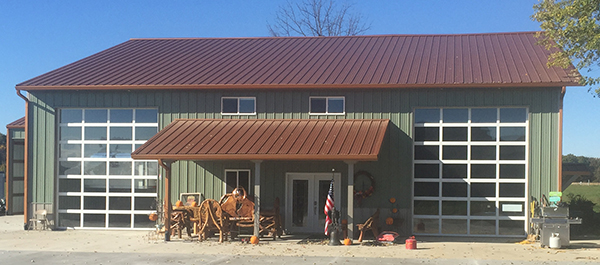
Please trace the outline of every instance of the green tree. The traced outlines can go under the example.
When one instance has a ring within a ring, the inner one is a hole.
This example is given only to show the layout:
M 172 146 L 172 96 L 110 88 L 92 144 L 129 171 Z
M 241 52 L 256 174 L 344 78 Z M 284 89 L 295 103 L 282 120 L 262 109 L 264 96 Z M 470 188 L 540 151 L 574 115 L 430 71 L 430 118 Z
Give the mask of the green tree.
M 584 70 L 588 73 L 595 69 L 600 68 L 600 0 L 540 0 L 539 4 L 534 5 L 535 12 L 532 19 L 541 23 L 540 27 L 545 32 L 539 35 L 542 44 L 549 49 L 556 48 L 560 48 L 551 54 L 549 60 L 549 66 L 559 66 L 565 68 L 569 66 L 571 62 L 575 62 L 580 72 Z M 582 85 L 593 87 L 600 85 L 600 77 L 587 76 L 583 74 L 580 80 Z M 595 89 L 595 96 L 600 96 L 600 86 Z
M 362 21 L 362 14 L 353 12 L 352 5 L 346 3 L 339 5 L 334 0 L 303 0 L 296 3 L 289 2 L 285 5 L 280 6 L 276 13 L 273 23 L 268 23 L 267 26 L 271 35 L 276 37 L 281 36 L 348 36 L 361 35 L 371 27 Z
M 569 155 L 563 155 L 562 163 L 578 163 L 587 165 L 588 167 L 592 173 L 592 179 L 596 182 L 600 182 L 600 158 L 587 157 L 583 156 L 576 156 L 572 154 L 567 154 Z

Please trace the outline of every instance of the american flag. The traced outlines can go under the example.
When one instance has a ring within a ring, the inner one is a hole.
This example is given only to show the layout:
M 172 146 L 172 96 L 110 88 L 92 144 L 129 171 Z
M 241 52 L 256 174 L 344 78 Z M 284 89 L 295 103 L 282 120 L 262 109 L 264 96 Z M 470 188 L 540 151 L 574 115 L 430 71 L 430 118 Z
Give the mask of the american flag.
M 334 207 L 333 190 L 334 181 L 332 180 L 331 179 L 329 191 L 327 197 L 326 203 L 324 208 L 324 212 L 326 216 L 325 225 L 325 235 L 328 235 L 328 227 L 332 222 L 332 220 L 329 215 L 328 212 L 333 210 Z

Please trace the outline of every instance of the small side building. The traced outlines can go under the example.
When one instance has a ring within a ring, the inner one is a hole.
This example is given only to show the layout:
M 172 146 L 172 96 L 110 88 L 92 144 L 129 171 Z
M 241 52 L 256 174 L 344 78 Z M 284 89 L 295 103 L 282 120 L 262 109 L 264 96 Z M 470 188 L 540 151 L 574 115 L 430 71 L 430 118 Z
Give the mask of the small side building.
M 24 193 L 25 151 L 24 145 L 25 141 L 25 116 L 7 125 L 7 144 L 6 181 L 5 192 L 7 207 L 7 214 L 11 215 L 24 213 Z

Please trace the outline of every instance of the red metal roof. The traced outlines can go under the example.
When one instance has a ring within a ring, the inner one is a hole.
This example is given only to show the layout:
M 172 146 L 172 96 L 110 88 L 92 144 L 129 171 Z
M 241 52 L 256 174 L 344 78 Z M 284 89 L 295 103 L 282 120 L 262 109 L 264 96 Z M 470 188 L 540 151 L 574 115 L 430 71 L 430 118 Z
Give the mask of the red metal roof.
M 19 119 L 10 123 L 6 126 L 8 129 L 17 128 L 25 128 L 25 117 L 23 117 Z
M 388 126 L 389 120 L 319 120 L 315 119 L 307 120 L 271 120 L 254 119 L 250 120 L 230 119 L 199 119 L 180 119 L 173 122 L 132 153 L 134 159 L 196 160 L 326 160 L 335 161 L 344 160 L 373 161 L 377 159 Z
M 553 86 L 578 85 L 571 68 L 546 67 L 547 59 L 551 52 L 539 45 L 534 32 L 442 35 L 399 35 L 320 37 L 208 38 L 171 39 L 133 39 L 17 85 L 18 89 L 30 90 L 47 89 L 152 89 L 301 88 L 359 88 L 446 87 Z

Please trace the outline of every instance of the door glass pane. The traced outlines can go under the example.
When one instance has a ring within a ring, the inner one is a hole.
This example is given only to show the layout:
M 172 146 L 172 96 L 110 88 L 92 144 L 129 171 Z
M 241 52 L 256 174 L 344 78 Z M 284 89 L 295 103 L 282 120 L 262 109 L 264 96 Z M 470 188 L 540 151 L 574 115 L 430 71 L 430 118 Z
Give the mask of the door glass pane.
M 466 234 L 467 232 L 467 220 L 462 220 L 444 219 L 446 220 L 442 220 L 442 234 Z
M 60 117 L 61 115 L 60 122 L 63 123 L 81 123 L 82 119 L 82 110 L 80 109 L 64 109 L 60 111 Z
M 106 190 L 106 180 L 104 179 L 85 179 L 84 182 L 84 192 L 105 192 Z
M 466 127 L 446 127 L 444 128 L 443 129 L 443 140 L 446 141 L 467 141 L 468 131 Z
M 60 161 L 59 164 L 59 175 L 80 175 L 81 173 L 81 162 L 75 161 Z
M 226 193 L 231 193 L 237 186 L 237 172 L 235 171 L 227 171 L 226 174 Z
M 494 216 L 496 215 L 496 211 L 495 202 L 491 201 L 472 201 L 470 202 L 471 206 L 470 211 L 472 216 Z
M 437 219 L 417 219 L 419 220 L 415 220 L 415 230 L 419 233 L 424 233 L 435 234 L 439 233 L 439 220 Z
M 500 165 L 500 178 L 503 179 L 524 179 L 525 177 L 525 165 L 523 164 L 504 164 Z
M 82 197 L 78 196 L 59 196 L 59 209 L 80 209 L 81 207 L 80 202 Z
M 148 140 L 157 133 L 157 128 L 155 127 L 136 127 L 135 130 L 135 140 Z
M 415 112 L 415 123 L 439 123 L 440 121 L 440 110 L 438 109 L 416 109 Z
M 107 145 L 105 144 L 85 144 L 84 147 L 84 157 L 89 158 L 106 158 L 107 156 L 107 148 L 106 150 Z
M 439 146 L 435 145 L 425 145 L 421 146 L 415 146 L 415 160 L 439 160 Z
M 525 146 L 500 146 L 500 160 L 524 160 L 525 158 Z
M 308 225 L 308 212 L 309 208 L 308 201 L 308 180 L 293 180 L 292 193 L 292 226 L 297 227 L 304 227 Z
M 439 178 L 439 165 L 437 164 L 415 164 L 414 169 L 414 174 L 415 178 Z
M 468 109 L 443 109 L 443 122 L 446 123 L 467 123 L 468 121 Z
M 85 196 L 84 199 L 84 210 L 106 210 L 106 197 L 92 196 Z
M 76 157 L 79 158 L 81 157 L 81 144 L 60 144 L 59 149 L 59 157 L 64 158 Z
M 107 121 L 107 110 L 105 109 L 86 109 L 85 111 L 84 109 L 85 115 L 85 122 L 88 123 L 106 123 Z
M 495 233 L 496 221 L 494 220 L 472 220 L 474 219 L 470 220 L 470 232 L 471 234 L 480 235 L 494 235 Z
M 131 215 L 127 214 L 109 214 L 109 227 L 127 227 L 127 228 L 131 227 Z
M 110 110 L 110 122 L 113 123 L 132 123 L 133 121 L 133 110 L 131 109 L 117 109 L 113 110 Z
M 472 146 L 471 149 L 471 159 L 474 160 L 496 160 L 496 146 Z
M 527 113 L 525 108 L 501 108 L 500 111 L 500 122 L 503 123 L 521 123 L 526 121 L 527 119 Z
M 437 182 L 415 182 L 414 185 L 414 196 L 428 196 L 437 197 L 439 193 L 439 183 Z
M 135 185 L 134 190 L 135 193 L 156 193 L 157 191 L 157 179 L 135 179 L 134 181 Z
M 134 217 L 134 227 L 137 228 L 155 228 L 156 224 L 156 221 L 150 221 L 147 214 L 135 214 Z
M 134 198 L 135 206 L 134 204 L 135 210 L 154 210 L 156 209 L 155 206 L 156 205 L 155 198 L 153 197 L 136 197 Z M 146 216 L 146 219 L 148 219 L 148 216 Z
M 500 202 L 500 215 L 503 216 L 524 216 L 525 206 L 523 202 Z
M 132 138 L 132 127 L 111 127 L 110 130 L 110 139 L 113 140 L 131 140 Z
M 524 225 L 524 221 L 518 220 L 500 220 L 499 223 L 499 234 L 502 235 L 525 235 Z
M 443 146 L 443 159 L 448 160 L 466 160 L 467 158 L 467 146 Z
M 465 164 L 444 164 L 443 167 L 442 178 L 446 179 L 455 178 L 467 178 L 467 165 Z
M 471 130 L 471 140 L 474 141 L 496 141 L 496 127 L 472 127 Z
M 445 197 L 466 197 L 467 195 L 467 191 L 468 187 L 467 183 L 442 183 L 442 196 Z
M 131 191 L 131 180 L 129 179 L 110 179 L 109 182 L 109 192 L 115 192 L 130 193 Z
M 439 127 L 416 127 L 415 130 L 415 141 L 438 141 L 439 139 Z
M 472 183 L 471 186 L 471 197 L 495 197 L 496 189 L 496 184 L 494 183 Z
M 439 213 L 439 204 L 437 200 L 435 201 L 415 200 L 414 203 L 414 214 L 417 215 L 438 215 Z
M 111 158 L 131 158 L 132 146 L 131 144 L 110 144 L 110 153 L 109 153 Z
M 59 179 L 59 192 L 79 192 L 81 189 L 81 180 L 79 179 Z
M 495 179 L 496 177 L 496 165 L 492 164 L 472 164 L 471 167 L 471 178 L 482 178 Z
M 249 171 L 239 171 L 238 174 L 238 185 L 243 187 L 247 192 L 249 194 L 253 194 L 252 190 L 250 190 L 250 185 L 249 187 L 250 180 Z
M 158 118 L 158 114 L 156 109 L 136 109 L 135 112 L 135 122 L 138 123 L 157 123 Z
M 105 227 L 105 214 L 84 214 L 84 219 L 83 226 L 86 227 Z
M 80 227 L 80 214 L 78 213 L 72 214 L 74 213 L 59 213 L 59 226 L 62 227 Z
M 67 140 L 81 140 L 82 136 L 81 127 L 60 127 L 60 140 L 66 141 Z
M 132 170 L 131 165 L 132 167 L 132 162 L 128 161 L 126 162 L 110 162 L 109 173 L 109 175 L 121 176 L 125 176 L 132 175 Z
M 525 127 L 501 127 L 500 130 L 500 141 L 525 141 Z
M 106 162 L 84 162 L 84 175 L 106 175 Z
M 471 109 L 471 122 L 474 123 L 496 123 L 497 117 L 497 109 L 493 108 L 475 108 Z
M 502 197 L 521 197 L 521 198 L 525 196 L 525 184 L 523 183 L 500 183 L 499 186 L 499 196 Z
M 107 138 L 107 128 L 105 127 L 85 127 L 85 140 L 106 140 Z
M 109 197 L 109 210 L 131 210 L 131 197 Z
M 455 215 L 466 216 L 467 214 L 467 202 L 465 201 L 442 201 L 442 215 Z

